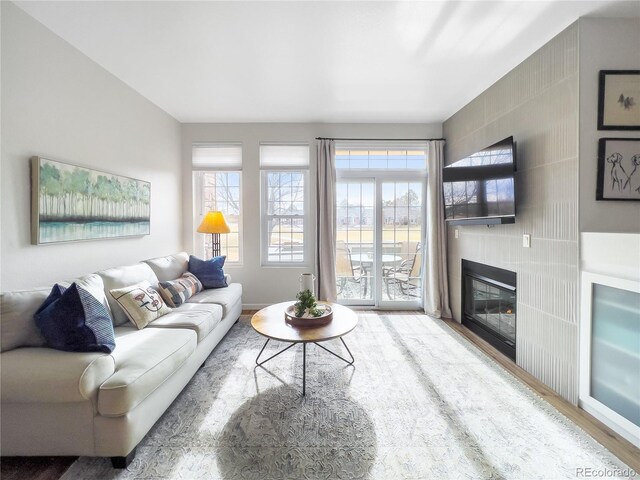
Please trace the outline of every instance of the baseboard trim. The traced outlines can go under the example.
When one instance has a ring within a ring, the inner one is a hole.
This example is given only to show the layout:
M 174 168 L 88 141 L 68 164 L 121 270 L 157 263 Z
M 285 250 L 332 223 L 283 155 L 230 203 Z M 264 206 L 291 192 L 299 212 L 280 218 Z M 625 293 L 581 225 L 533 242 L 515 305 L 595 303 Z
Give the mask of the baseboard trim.
M 266 303 L 268 304 L 243 304 L 242 311 L 243 315 L 246 312 L 254 312 L 272 305 L 271 303 Z

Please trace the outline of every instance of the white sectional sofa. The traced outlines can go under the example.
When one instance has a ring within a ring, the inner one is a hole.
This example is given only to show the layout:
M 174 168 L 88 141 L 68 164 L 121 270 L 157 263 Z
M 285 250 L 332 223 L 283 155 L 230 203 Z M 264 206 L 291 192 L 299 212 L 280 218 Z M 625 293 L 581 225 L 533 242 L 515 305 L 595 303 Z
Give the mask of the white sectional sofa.
M 77 455 L 111 457 L 115 467 L 126 467 L 135 454 L 135 447 L 169 406 L 240 316 L 242 307 L 242 285 L 228 281 L 229 287 L 200 292 L 170 313 L 156 320 L 142 330 L 137 330 L 109 294 L 109 290 L 129 286 L 146 279 L 154 286 L 160 281 L 174 280 L 188 270 L 188 254 L 183 253 L 152 259 L 133 265 L 113 268 L 82 277 L 75 282 L 108 306 L 114 325 L 117 346 L 112 353 L 72 353 L 46 348 L 45 343 L 33 319 L 33 314 L 48 295 L 51 288 L 5 293 L 1 296 L 1 388 L 0 392 L 1 454 L 11 456 L 73 456 Z

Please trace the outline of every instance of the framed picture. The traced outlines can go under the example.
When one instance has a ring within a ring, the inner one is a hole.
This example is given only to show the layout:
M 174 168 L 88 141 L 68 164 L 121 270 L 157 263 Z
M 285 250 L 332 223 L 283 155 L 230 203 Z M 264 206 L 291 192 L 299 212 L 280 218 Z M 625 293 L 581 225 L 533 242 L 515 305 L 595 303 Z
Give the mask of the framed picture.
M 600 138 L 599 143 L 598 168 L 597 173 L 596 200 L 640 200 L 640 139 L 624 138 Z
M 31 222 L 32 244 L 46 244 L 132 236 L 150 235 L 150 183 L 145 181 L 90 169 L 40 157 L 31 157 L 31 187 L 32 217 Z
M 640 130 L 640 70 L 601 70 L 599 78 L 598 123 L 598 130 Z

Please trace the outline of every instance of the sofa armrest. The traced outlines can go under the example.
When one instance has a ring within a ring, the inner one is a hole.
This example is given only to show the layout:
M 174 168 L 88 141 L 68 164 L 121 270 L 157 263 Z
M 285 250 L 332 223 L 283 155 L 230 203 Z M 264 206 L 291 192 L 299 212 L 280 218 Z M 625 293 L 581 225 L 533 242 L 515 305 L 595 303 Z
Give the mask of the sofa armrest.
M 227 285 L 231 284 L 232 282 L 232 280 L 231 275 L 227 274 L 225 274 L 225 278 Z
M 95 401 L 100 385 L 115 373 L 115 361 L 111 355 L 98 352 L 65 352 L 48 348 L 19 348 L 0 354 L 2 373 L 0 380 L 0 398 L 3 403 L 54 403 L 77 402 L 89 400 Z

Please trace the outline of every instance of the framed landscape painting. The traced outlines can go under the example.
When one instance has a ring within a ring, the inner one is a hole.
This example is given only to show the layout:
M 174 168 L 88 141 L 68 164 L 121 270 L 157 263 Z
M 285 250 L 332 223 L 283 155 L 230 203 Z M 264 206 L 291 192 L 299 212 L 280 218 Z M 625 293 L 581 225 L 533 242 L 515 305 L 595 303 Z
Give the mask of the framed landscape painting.
M 596 200 L 640 200 L 640 139 L 626 138 L 600 138 L 599 143 L 596 196 Z
M 640 70 L 601 70 L 599 76 L 598 123 L 598 130 L 640 130 Z
M 150 183 L 145 181 L 112 174 L 39 157 L 33 157 L 31 161 L 32 205 L 32 244 L 46 244 L 132 236 L 148 235 L 150 231 Z

